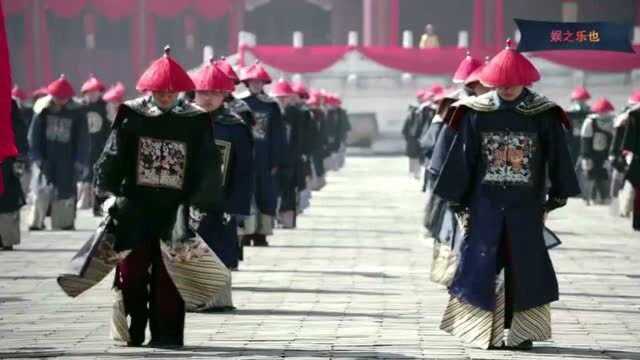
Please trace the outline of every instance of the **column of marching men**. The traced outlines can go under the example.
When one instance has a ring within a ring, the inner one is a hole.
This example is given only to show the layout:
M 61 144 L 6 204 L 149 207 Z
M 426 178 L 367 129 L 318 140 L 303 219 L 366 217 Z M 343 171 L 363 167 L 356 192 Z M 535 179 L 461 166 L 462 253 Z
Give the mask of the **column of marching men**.
M 565 110 L 571 126 L 567 131 L 567 144 L 581 189 L 579 196 L 587 206 L 595 204 L 609 206 L 611 215 L 631 219 L 632 229 L 640 231 L 640 156 L 633 156 L 640 151 L 638 147 L 639 136 L 638 131 L 640 112 L 640 89 L 634 90 L 618 111 L 610 100 L 605 97 L 599 97 L 589 105 L 592 96 L 584 86 L 577 86 L 570 94 L 570 104 Z M 463 89 L 449 88 L 437 83 L 417 91 L 416 96 L 417 102 L 409 105 L 409 110 L 402 131 L 406 147 L 405 155 L 409 158 L 409 174 L 418 179 L 423 179 L 423 192 L 429 182 L 429 174 L 430 162 L 438 135 L 443 127 L 446 112 L 452 113 L 451 104 L 460 99 L 468 96 L 481 95 L 491 90 L 483 85 L 478 76 L 483 66 L 480 61 L 469 56 L 460 66 L 451 82 L 463 84 Z M 464 79 L 460 75 L 465 67 L 472 68 L 479 67 Z M 428 214 L 425 221 L 433 220 Z M 429 201 L 428 212 L 433 203 Z
M 154 62 L 140 78 L 136 87 L 143 97 L 125 101 L 125 88 L 120 82 L 108 89 L 93 73 L 82 86 L 79 98 L 64 75 L 28 98 L 16 85 L 13 91 L 13 125 L 20 156 L 13 161 L 3 163 L 3 195 L 0 200 L 0 240 L 5 251 L 20 243 L 20 208 L 28 203 L 28 230 L 45 231 L 47 216 L 52 230 L 74 230 L 77 209 L 91 209 L 94 216 L 105 218 L 96 232 L 83 248 L 97 249 L 87 252 L 80 250 L 73 260 L 81 259 L 83 270 L 62 274 L 58 281 L 67 295 L 76 296 L 94 285 L 115 267 L 113 337 L 135 347 L 143 344 L 147 322 L 151 329 L 151 346 L 183 346 L 184 311 L 233 311 L 230 270 L 237 270 L 246 246 L 267 246 L 276 228 L 294 229 L 298 218 L 311 204 L 312 193 L 325 187 L 327 173 L 344 167 L 346 139 L 351 124 L 338 96 L 323 90 L 309 90 L 302 82 L 274 81 L 260 62 L 236 69 L 224 58 L 212 61 L 187 74 L 166 49 L 165 55 Z M 199 250 L 198 239 L 214 252 Z M 236 96 L 240 84 L 246 88 L 244 95 Z M 175 275 L 189 270 L 188 276 Z
M 434 239 L 431 281 L 447 287 L 450 297 L 439 327 L 468 344 L 486 349 L 529 350 L 535 342 L 551 338 L 550 303 L 559 298 L 557 280 L 547 251 L 561 243 L 545 225 L 546 214 L 565 205 L 569 197 L 582 197 L 586 204 L 609 204 L 614 216 L 632 217 L 633 229 L 640 230 L 640 91 L 633 91 L 624 109 L 616 114 L 612 102 L 602 97 L 587 105 L 590 95 L 584 87 L 578 87 L 571 94 L 572 105 L 565 110 L 530 87 L 542 77 L 536 67 L 517 51 L 508 46 L 491 59 L 479 60 L 468 54 L 453 76 L 451 89 L 436 83 L 417 92 L 418 104 L 409 106 L 409 113 L 402 129 L 411 177 L 424 179 L 422 189 L 427 194 L 424 215 L 424 232 Z

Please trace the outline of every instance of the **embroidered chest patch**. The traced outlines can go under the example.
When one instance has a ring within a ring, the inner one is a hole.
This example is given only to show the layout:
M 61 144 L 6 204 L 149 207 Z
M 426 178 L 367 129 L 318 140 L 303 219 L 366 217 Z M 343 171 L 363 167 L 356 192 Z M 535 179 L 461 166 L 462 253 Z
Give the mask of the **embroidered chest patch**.
M 268 113 L 256 112 L 254 114 L 255 119 L 255 123 L 252 129 L 254 139 L 263 140 L 266 138 L 268 123 Z
M 137 171 L 137 181 L 138 185 L 163 188 L 168 188 L 181 190 L 183 188 L 187 161 L 187 147 L 186 143 L 177 141 L 164 140 L 146 137 L 141 137 L 139 141 Z
M 70 141 L 72 124 L 72 119 L 69 118 L 59 117 L 55 115 L 47 115 L 46 136 L 47 140 L 52 141 L 67 143 Z
M 537 138 L 535 133 L 517 132 L 486 132 L 482 134 L 482 151 L 484 159 L 487 165 L 486 172 L 482 181 L 484 184 L 503 185 L 530 185 L 532 182 L 533 159 L 537 145 Z
M 101 130 L 103 125 L 103 121 L 102 117 L 99 113 L 91 111 L 87 113 L 88 128 L 89 132 L 89 133 L 93 134 L 97 133 Z

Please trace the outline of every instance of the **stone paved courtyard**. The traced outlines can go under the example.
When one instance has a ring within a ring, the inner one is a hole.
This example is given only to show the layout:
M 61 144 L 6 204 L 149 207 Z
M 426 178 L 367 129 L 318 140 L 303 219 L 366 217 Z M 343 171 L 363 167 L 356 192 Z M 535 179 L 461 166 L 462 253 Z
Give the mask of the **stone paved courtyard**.
M 428 281 L 432 240 L 421 236 L 421 212 L 424 200 L 417 181 L 408 177 L 406 159 L 399 157 L 350 157 L 341 173 L 329 175 L 327 188 L 313 196 L 312 208 L 299 219 L 299 229 L 279 230 L 268 248 L 248 248 L 239 272 L 233 273 L 235 312 L 223 314 L 187 314 L 185 348 L 179 351 L 145 348 L 115 347 L 108 338 L 111 301 L 110 278 L 77 299 L 70 299 L 57 287 L 55 277 L 97 224 L 85 211 L 80 214 L 76 232 L 44 232 L 25 235 L 17 251 L 0 253 L 0 358 L 122 359 L 127 358 L 191 359 L 202 358 L 238 359 L 317 358 L 350 359 L 640 359 L 640 235 L 631 232 L 628 220 L 612 218 L 605 207 L 587 207 L 576 201 L 551 216 L 548 224 L 562 239 L 564 245 L 551 251 L 560 282 L 561 300 L 552 306 L 554 341 L 537 344 L 532 352 L 485 351 L 463 347 L 455 338 L 438 330 L 439 319 L 448 298 L 444 289 Z

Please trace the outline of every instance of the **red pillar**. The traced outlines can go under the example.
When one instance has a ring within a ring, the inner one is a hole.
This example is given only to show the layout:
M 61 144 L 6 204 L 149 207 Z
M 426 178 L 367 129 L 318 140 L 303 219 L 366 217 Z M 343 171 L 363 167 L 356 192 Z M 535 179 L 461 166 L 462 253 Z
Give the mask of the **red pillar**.
M 398 42 L 399 14 L 399 0 L 363 0 L 363 38 L 362 45 L 368 46 L 377 45 L 389 45 Z
M 484 16 L 485 5 L 484 0 L 474 0 L 473 9 L 473 25 L 471 47 L 474 48 L 484 48 L 485 26 L 485 14 Z
M 495 8 L 494 31 L 494 47 L 497 49 L 501 49 L 504 45 L 505 41 L 504 24 L 504 0 L 495 0 Z
M 398 46 L 399 44 L 399 25 L 400 11 L 399 0 L 389 0 L 389 14 L 390 18 L 389 23 L 389 36 L 387 45 Z
M 375 28 L 374 20 L 375 8 L 375 0 L 363 0 L 363 27 L 361 43 L 365 46 L 369 46 L 375 44 L 374 30 Z
M 229 32 L 228 45 L 230 54 L 236 53 L 238 50 L 238 33 L 243 30 L 244 26 L 245 10 L 245 4 L 244 0 L 237 0 L 232 2 L 231 11 L 230 9 L 228 26 Z

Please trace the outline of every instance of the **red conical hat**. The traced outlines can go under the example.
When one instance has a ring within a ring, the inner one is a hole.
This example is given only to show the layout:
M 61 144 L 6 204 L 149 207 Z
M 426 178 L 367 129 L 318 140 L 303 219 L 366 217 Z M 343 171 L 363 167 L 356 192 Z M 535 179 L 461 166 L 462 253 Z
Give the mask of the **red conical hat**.
M 490 57 L 486 55 L 484 62 L 481 66 L 477 68 L 471 73 L 469 75 L 464 81 L 464 85 L 469 85 L 475 82 L 479 82 L 480 80 L 480 75 L 484 68 L 488 63 L 490 61 Z
M 47 87 L 47 93 L 52 96 L 58 98 L 62 99 L 66 99 L 70 98 L 74 96 L 75 92 L 72 86 L 66 78 L 63 73 L 59 78 L 51 83 Z
M 437 84 L 432 84 L 427 90 L 435 94 L 442 92 L 445 90 L 444 86 L 436 83 Z
M 481 73 L 485 66 L 484 64 L 483 64 L 475 70 L 465 79 L 464 84 L 465 85 L 469 85 L 475 82 L 479 82 L 480 81 L 479 77 Z
M 591 98 L 590 94 L 585 87 L 581 86 L 578 86 L 572 91 L 571 96 L 571 100 L 580 101 L 585 101 Z
M 296 93 L 289 82 L 283 79 L 281 79 L 278 81 L 272 86 L 271 91 L 272 96 L 288 96 L 295 95 Z
M 165 48 L 165 54 L 161 57 L 153 62 L 147 70 L 142 75 L 138 81 L 136 88 L 139 92 L 155 91 L 180 92 L 193 91 L 195 88 L 191 79 L 182 67 L 174 60 L 170 57 L 170 49 L 167 45 Z
M 507 40 L 507 46 L 487 63 L 480 75 L 480 81 L 484 84 L 489 87 L 529 86 L 540 79 L 540 74 L 536 68 L 529 60 L 516 50 L 511 48 L 511 40 Z
M 325 94 L 325 103 L 330 106 L 336 106 L 336 99 L 334 95 L 335 94 Z
M 640 103 L 640 90 L 634 90 L 630 96 L 629 95 L 628 102 L 630 104 L 636 104 Z
M 303 83 L 299 82 L 297 82 L 292 84 L 292 90 L 300 96 L 300 98 L 304 99 L 308 99 L 309 97 L 309 92 L 308 90 Z
M 19 85 L 14 85 L 14 87 L 12 89 L 11 94 L 12 98 L 15 98 L 20 100 L 23 101 L 27 99 L 27 95 L 22 89 L 17 86 Z
M 91 74 L 88 80 L 82 85 L 81 89 L 81 93 L 96 91 L 102 92 L 105 91 L 105 87 L 103 83 L 97 78 L 92 74 Z
M 227 59 L 223 57 L 222 59 L 218 61 L 218 68 L 222 70 L 224 74 L 228 77 L 236 84 L 240 83 L 240 80 L 237 74 L 230 63 L 229 63 Z
M 107 102 L 120 103 L 124 101 L 125 91 L 126 91 L 125 87 L 121 82 L 117 82 L 117 83 L 108 90 L 107 90 L 103 96 L 103 100 Z
M 231 92 L 235 90 L 235 82 L 222 70 L 220 61 L 211 61 L 210 63 L 200 68 L 197 72 L 192 75 L 192 79 L 195 86 L 195 91 L 224 91 Z
M 463 83 L 467 79 L 470 74 L 482 65 L 481 61 L 475 58 L 471 57 L 470 53 L 468 51 L 466 56 L 460 63 L 453 77 L 452 81 L 455 83 Z
M 320 91 L 314 90 L 310 90 L 309 93 L 309 99 L 307 100 L 307 104 L 312 105 L 322 105 L 322 104 L 324 100 L 323 96 Z
M 257 80 L 263 81 L 264 83 L 268 84 L 272 82 L 272 80 L 270 76 L 262 64 L 258 62 L 242 69 L 240 73 L 240 81 Z
M 46 96 L 49 94 L 48 91 L 47 86 L 43 86 L 33 91 L 31 95 L 34 98 L 39 97 Z
M 593 104 L 591 107 L 591 111 L 597 113 L 601 114 L 606 113 L 613 111 L 614 111 L 614 107 L 610 101 L 605 98 L 598 98 Z

